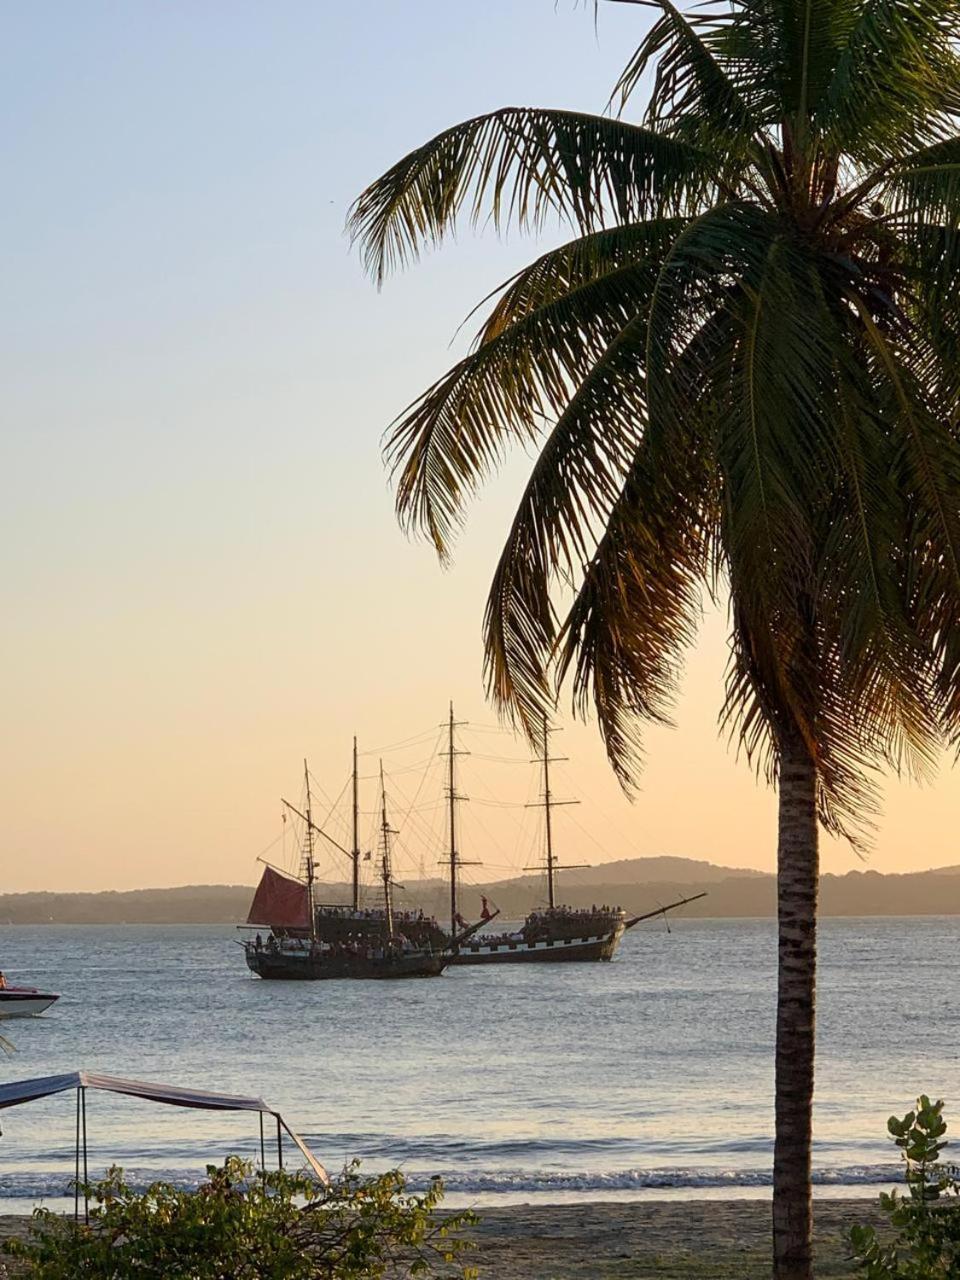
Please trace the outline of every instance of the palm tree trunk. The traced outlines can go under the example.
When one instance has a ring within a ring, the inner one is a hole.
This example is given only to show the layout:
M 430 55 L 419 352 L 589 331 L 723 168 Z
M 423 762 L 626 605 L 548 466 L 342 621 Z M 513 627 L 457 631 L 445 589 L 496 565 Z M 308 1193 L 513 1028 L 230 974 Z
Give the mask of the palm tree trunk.
M 811 1136 L 814 1077 L 817 901 L 819 880 L 816 766 L 803 739 L 795 732 L 786 732 L 780 739 L 778 866 L 778 986 L 773 1217 L 774 1267 L 775 1280 L 812 1280 Z

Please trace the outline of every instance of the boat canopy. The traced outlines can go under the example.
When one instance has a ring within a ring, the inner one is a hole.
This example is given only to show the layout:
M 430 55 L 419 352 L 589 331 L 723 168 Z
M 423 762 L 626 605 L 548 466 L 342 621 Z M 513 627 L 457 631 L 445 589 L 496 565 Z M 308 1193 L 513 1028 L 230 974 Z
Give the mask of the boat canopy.
M 273 1116 L 277 1126 L 278 1153 L 282 1164 L 281 1129 L 285 1131 L 301 1153 L 315 1176 L 324 1184 L 329 1182 L 328 1174 L 300 1136 L 291 1129 L 279 1112 L 269 1106 L 262 1098 L 186 1088 L 166 1084 L 132 1080 L 80 1070 L 67 1073 L 12 1082 L 0 1085 L 0 1109 L 8 1108 L 70 1090 L 76 1090 L 78 1095 L 78 1168 L 80 1144 L 79 1109 L 83 1093 L 89 1089 L 122 1094 L 158 1103 L 196 1109 L 228 1111 L 246 1111 Z M 83 1146 L 86 1147 L 85 1105 L 83 1111 Z
M 265 867 L 247 918 L 247 924 L 287 928 L 306 929 L 310 927 L 307 886 L 301 882 L 281 874 L 269 866 Z

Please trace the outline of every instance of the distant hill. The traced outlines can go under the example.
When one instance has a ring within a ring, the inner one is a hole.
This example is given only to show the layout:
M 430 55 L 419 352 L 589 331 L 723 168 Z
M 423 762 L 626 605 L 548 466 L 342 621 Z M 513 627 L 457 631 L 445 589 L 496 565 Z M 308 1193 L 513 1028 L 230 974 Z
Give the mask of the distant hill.
M 605 863 L 577 872 L 577 881 L 594 885 L 668 882 L 679 885 L 704 885 L 730 878 L 764 878 L 765 873 L 753 870 L 718 866 L 707 861 L 675 856 L 653 856 L 639 859 L 624 859 Z
M 84 893 L 38 892 L 0 895 L 0 923 L 59 924 L 234 923 L 245 917 L 254 890 L 247 886 L 225 885 L 191 885 L 176 888 Z
M 670 900 L 706 889 L 708 897 L 684 909 L 686 915 L 700 917 L 768 917 L 775 914 L 775 877 L 750 870 L 721 867 L 704 861 L 674 857 L 653 857 L 619 861 L 581 870 L 561 878 L 561 900 L 575 907 L 605 902 L 642 913 Z M 44 892 L 0 895 L 0 924 L 233 924 L 244 920 L 252 897 L 253 887 L 237 885 L 197 885 L 174 888 L 92 893 Z M 897 875 L 866 871 L 821 877 L 821 904 L 825 916 L 960 915 L 960 864 L 928 871 Z M 543 883 L 537 873 L 480 886 L 464 886 L 463 910 L 468 919 L 479 915 L 481 891 L 499 908 L 504 919 L 517 919 L 542 901 Z M 446 884 L 437 878 L 420 882 L 407 880 L 401 898 L 404 906 L 422 904 L 431 910 L 443 897 Z M 317 886 L 318 901 L 347 902 L 350 887 L 340 883 Z

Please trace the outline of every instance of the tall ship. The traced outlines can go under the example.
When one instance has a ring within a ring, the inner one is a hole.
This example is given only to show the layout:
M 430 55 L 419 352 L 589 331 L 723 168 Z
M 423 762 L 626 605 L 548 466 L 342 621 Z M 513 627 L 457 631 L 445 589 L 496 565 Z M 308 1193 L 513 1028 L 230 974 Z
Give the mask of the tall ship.
M 555 805 L 577 802 L 555 800 L 550 786 L 550 766 L 560 758 L 551 756 L 549 748 L 550 726 L 545 716 L 542 725 L 542 753 L 537 762 L 542 770 L 542 793 L 536 806 L 544 810 L 544 861 L 534 868 L 545 872 L 546 904 L 530 912 L 519 929 L 496 934 L 476 933 L 453 944 L 452 965 L 475 965 L 604 961 L 612 960 L 626 931 L 645 920 L 660 916 L 707 896 L 703 893 L 683 898 L 643 914 L 631 915 L 619 906 L 603 905 L 580 909 L 558 904 L 556 894 L 557 875 L 560 865 L 554 850 L 552 814 Z M 459 856 L 457 843 L 455 762 L 454 721 L 451 707 L 449 731 L 449 855 L 451 906 L 451 934 L 460 917 L 457 905 Z M 566 864 L 570 870 L 587 864 Z
M 379 873 L 383 907 L 361 908 L 357 745 L 354 739 L 352 784 L 353 798 L 353 848 L 346 850 L 313 820 L 309 768 L 304 760 L 305 812 L 285 800 L 281 802 L 303 822 L 301 873 L 297 878 L 266 864 L 247 919 L 247 928 L 258 931 L 242 943 L 248 967 L 262 979 L 313 980 L 353 978 L 384 979 L 439 976 L 454 956 L 450 948 L 472 932 L 469 928 L 451 939 L 434 920 L 419 912 L 398 912 L 394 907 L 391 839 L 396 833 L 389 824 L 382 762 L 380 769 L 381 812 Z M 350 905 L 315 902 L 316 870 L 315 841 L 318 835 L 333 845 L 352 862 L 352 899 Z M 259 929 L 269 930 L 265 939 Z
M 540 870 L 544 875 L 545 899 L 516 929 L 492 933 L 489 928 L 499 914 L 481 894 L 483 909 L 480 920 L 468 925 L 461 911 L 463 869 L 483 864 L 464 859 L 461 844 L 457 758 L 465 753 L 458 748 L 453 704 L 443 730 L 447 750 L 435 741 L 431 761 L 445 757 L 443 783 L 444 830 L 434 830 L 448 897 L 449 919 L 443 924 L 420 908 L 397 910 L 391 841 L 398 833 L 389 824 L 383 762 L 379 770 L 377 878 L 380 902 L 365 906 L 361 891 L 361 865 L 373 857 L 360 851 L 358 750 L 354 738 L 350 784 L 352 803 L 349 848 L 314 821 L 310 772 L 304 760 L 304 797 L 301 808 L 282 798 L 284 809 L 300 822 L 300 870 L 298 876 L 266 863 L 244 927 L 252 934 L 243 943 L 247 967 L 263 979 L 381 978 L 437 976 L 447 968 L 465 965 L 612 961 L 626 931 L 643 921 L 665 914 L 707 896 L 699 892 L 638 915 L 608 904 L 579 909 L 557 901 L 558 871 L 587 865 L 560 862 L 554 848 L 553 809 L 576 801 L 556 799 L 551 788 L 551 766 L 560 760 L 549 753 L 551 728 L 544 718 L 541 753 L 534 762 L 541 769 L 542 789 L 533 807 L 543 810 L 543 860 L 525 870 Z M 316 843 L 320 840 L 350 863 L 350 902 L 317 902 Z

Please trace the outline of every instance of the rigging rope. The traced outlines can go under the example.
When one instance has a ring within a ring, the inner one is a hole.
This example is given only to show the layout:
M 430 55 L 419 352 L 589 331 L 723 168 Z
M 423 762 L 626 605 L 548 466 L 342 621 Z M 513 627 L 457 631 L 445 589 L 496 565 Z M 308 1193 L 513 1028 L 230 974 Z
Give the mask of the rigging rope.
M 435 735 L 435 729 L 431 728 L 400 741 L 359 751 L 358 755 L 365 756 L 385 754 L 390 751 L 399 749 L 428 740 Z

